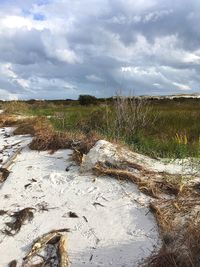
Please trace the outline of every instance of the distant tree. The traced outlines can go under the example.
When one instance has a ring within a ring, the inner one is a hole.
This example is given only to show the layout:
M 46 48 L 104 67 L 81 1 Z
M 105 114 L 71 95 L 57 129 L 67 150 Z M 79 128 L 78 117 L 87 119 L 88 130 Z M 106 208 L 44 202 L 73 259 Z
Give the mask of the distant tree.
M 88 95 L 79 95 L 78 102 L 79 100 L 80 105 L 85 105 L 96 104 L 97 100 L 98 99 L 94 96 Z

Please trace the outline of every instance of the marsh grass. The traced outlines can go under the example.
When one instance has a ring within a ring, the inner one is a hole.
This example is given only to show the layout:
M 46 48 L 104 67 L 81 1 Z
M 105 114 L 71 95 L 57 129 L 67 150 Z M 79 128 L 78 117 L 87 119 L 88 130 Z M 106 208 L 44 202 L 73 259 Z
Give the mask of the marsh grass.
M 175 100 L 149 100 L 147 104 L 148 108 L 141 106 L 139 111 L 145 113 L 145 124 L 139 122 L 135 128 L 128 124 L 124 118 L 119 128 L 117 127 L 116 120 L 116 112 L 115 105 L 112 100 L 97 103 L 96 105 L 82 106 L 75 101 L 71 103 L 63 101 L 49 101 L 19 102 L 16 101 L 4 103 L 2 108 L 5 108 L 7 114 L 15 113 L 19 114 L 35 116 L 48 116 L 50 122 L 56 130 L 64 132 L 82 132 L 85 134 L 95 131 L 108 140 L 116 141 L 128 144 L 134 150 L 148 155 L 152 157 L 171 158 L 200 157 L 200 101 L 197 99 L 179 99 Z M 128 116 L 130 123 L 133 119 L 130 113 Z

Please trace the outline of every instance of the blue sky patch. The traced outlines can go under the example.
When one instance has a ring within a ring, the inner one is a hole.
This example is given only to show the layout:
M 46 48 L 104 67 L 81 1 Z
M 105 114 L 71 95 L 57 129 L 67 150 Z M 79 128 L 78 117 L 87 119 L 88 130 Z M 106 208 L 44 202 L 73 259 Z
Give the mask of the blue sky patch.
M 39 14 L 33 14 L 33 16 L 34 20 L 44 21 L 45 20 L 45 16 L 41 14 L 37 13 Z

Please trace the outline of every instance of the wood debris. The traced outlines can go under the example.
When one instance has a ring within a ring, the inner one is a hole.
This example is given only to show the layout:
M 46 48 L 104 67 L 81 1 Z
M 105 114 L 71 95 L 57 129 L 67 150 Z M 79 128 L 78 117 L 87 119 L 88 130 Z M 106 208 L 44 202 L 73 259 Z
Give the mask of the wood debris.
M 6 180 L 10 173 L 6 168 L 0 168 L 0 183 L 2 183 Z
M 69 217 L 72 218 L 78 218 L 79 216 L 74 212 L 70 212 L 72 211 L 68 212 Z
M 48 245 L 52 245 L 56 247 L 57 249 L 57 259 L 61 265 L 58 266 L 63 267 L 67 267 L 69 266 L 69 262 L 67 250 L 67 239 L 66 232 L 70 232 L 68 228 L 63 228 L 65 229 L 53 230 L 43 235 L 36 240 L 33 244 L 31 249 L 24 258 L 23 261 L 28 262 L 32 259 L 37 256 L 39 256 L 39 252 L 40 253 L 44 252 L 47 249 Z M 46 258 L 42 256 L 43 260 L 43 266 L 52 259 L 52 255 L 47 255 Z
M 67 239 L 67 235 L 62 235 L 60 238 L 58 246 L 58 252 L 60 267 L 68 267 L 69 265 L 69 259 L 68 254 L 67 250 L 68 252 Z
M 17 267 L 17 262 L 18 261 L 15 260 L 11 261 L 8 265 L 8 267 Z

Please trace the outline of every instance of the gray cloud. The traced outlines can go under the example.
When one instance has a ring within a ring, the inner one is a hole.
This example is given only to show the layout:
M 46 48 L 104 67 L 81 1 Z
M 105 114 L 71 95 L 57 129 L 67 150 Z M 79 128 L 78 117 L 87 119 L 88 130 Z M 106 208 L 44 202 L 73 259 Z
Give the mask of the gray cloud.
M 132 90 L 137 94 L 161 94 L 191 92 L 199 92 L 200 80 L 199 76 L 200 66 L 200 31 L 198 24 L 200 13 L 200 0 L 189 1 L 185 0 L 162 1 L 158 0 L 87 0 L 83 1 L 79 0 L 74 1 L 66 0 L 61 1 L 55 0 L 29 0 L 25 1 L 19 0 L 7 0 L 0 3 L 0 98 L 8 99 L 15 98 L 77 98 L 80 93 L 93 94 L 97 96 L 111 96 L 119 89 L 128 94 Z

